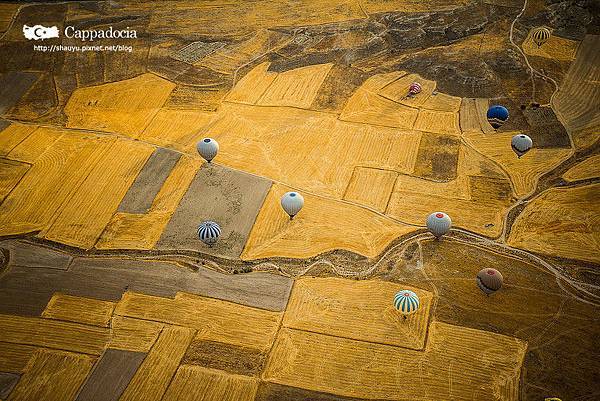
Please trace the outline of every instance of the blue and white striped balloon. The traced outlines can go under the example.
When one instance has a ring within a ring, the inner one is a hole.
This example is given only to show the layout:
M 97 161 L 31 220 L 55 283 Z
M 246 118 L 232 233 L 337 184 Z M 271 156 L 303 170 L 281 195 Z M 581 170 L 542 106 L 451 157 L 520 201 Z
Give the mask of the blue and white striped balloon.
M 420 303 L 419 298 L 415 292 L 408 290 L 402 290 L 394 296 L 394 307 L 404 315 L 409 315 L 416 312 L 418 310 Z
M 215 222 L 211 221 L 203 221 L 199 226 L 197 232 L 199 238 L 207 245 L 211 246 L 217 242 L 221 234 L 221 229 L 219 225 Z

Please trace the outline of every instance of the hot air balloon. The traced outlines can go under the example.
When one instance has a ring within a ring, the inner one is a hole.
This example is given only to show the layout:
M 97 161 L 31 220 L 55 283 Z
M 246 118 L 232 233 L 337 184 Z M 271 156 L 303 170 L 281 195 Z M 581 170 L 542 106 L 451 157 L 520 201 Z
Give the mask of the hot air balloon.
M 211 138 L 205 138 L 197 143 L 197 150 L 201 157 L 205 159 L 209 164 L 212 160 L 217 154 L 219 149 L 219 145 L 217 141 Z
M 551 33 L 549 29 L 545 27 L 537 27 L 532 31 L 531 35 L 533 40 L 539 48 L 541 46 L 548 40 L 551 35 Z
M 281 201 L 281 205 L 285 212 L 290 216 L 291 221 L 297 213 L 301 210 L 304 204 L 304 198 L 299 193 L 295 192 L 287 192 L 282 196 Z
M 484 268 L 477 274 L 476 281 L 479 288 L 485 293 L 489 295 L 499 290 L 502 286 L 503 278 L 500 272 L 492 268 Z
M 531 149 L 533 144 L 531 139 L 529 136 L 522 134 L 518 134 L 512 137 L 511 146 L 513 150 L 518 156 L 520 158 Z
M 199 226 L 197 232 L 199 238 L 207 245 L 211 246 L 217 242 L 221 234 L 221 228 L 216 222 L 212 221 L 203 221 Z
M 421 92 L 422 89 L 420 84 L 418 82 L 414 82 L 410 84 L 409 89 L 409 96 L 413 96 Z
M 509 118 L 509 113 L 507 109 L 503 106 L 499 105 L 494 105 L 488 108 L 487 117 L 488 121 L 493 128 L 496 129 L 500 128 Z
M 442 212 L 434 212 L 427 217 L 426 223 L 427 227 L 432 234 L 438 239 L 448 232 L 451 226 L 452 222 L 449 216 Z
M 400 290 L 394 297 L 394 306 L 404 317 L 406 320 L 406 316 L 414 313 L 418 310 L 420 303 L 419 298 L 415 292 L 408 290 Z

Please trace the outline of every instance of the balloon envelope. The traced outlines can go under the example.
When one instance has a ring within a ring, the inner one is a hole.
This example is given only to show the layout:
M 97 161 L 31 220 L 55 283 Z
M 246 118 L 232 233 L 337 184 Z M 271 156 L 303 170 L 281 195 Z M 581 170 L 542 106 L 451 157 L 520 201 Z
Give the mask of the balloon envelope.
M 432 234 L 438 238 L 442 236 L 448 232 L 451 226 L 452 222 L 449 216 L 442 212 L 435 212 L 430 214 L 427 218 L 426 223 L 428 229 Z
M 419 298 L 415 292 L 408 290 L 400 290 L 394 297 L 394 306 L 398 311 L 404 315 L 408 315 L 414 313 L 418 310 L 420 303 Z
M 538 47 L 542 46 L 550 37 L 551 33 L 549 29 L 545 27 L 536 27 L 532 32 L 532 38 Z
M 208 245 L 212 245 L 217 242 L 221 234 L 221 228 L 216 222 L 212 221 L 203 221 L 199 226 L 197 232 L 198 236 L 202 241 Z
M 530 137 L 524 134 L 518 134 L 512 137 L 511 146 L 513 150 L 518 156 L 519 158 L 529 151 L 532 147 L 533 143 Z
M 205 138 L 197 143 L 197 150 L 201 157 L 210 163 L 214 158 L 217 154 L 219 149 L 219 145 L 217 141 L 211 138 Z
M 499 105 L 493 105 L 488 109 L 487 116 L 488 121 L 492 127 L 496 129 L 500 127 L 507 121 L 509 117 L 509 113 L 507 109 L 503 106 Z
M 304 204 L 304 199 L 300 193 L 294 192 L 287 192 L 282 196 L 281 201 L 281 205 L 285 212 L 292 218 L 301 210 Z
M 488 295 L 497 291 L 502 287 L 503 282 L 503 278 L 500 272 L 492 268 L 485 268 L 480 271 L 477 275 L 476 279 L 478 287 L 485 293 Z
M 414 82 L 410 84 L 409 89 L 409 93 L 413 95 L 415 95 L 421 92 L 422 89 L 420 84 L 418 82 Z

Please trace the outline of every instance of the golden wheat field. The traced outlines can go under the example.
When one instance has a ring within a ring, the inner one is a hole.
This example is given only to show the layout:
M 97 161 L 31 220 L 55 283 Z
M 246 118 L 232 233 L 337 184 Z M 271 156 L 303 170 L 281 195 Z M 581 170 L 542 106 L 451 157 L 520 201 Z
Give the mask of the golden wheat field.
M 418 401 L 482 401 L 593 400 L 598 398 L 600 286 L 600 112 L 600 29 L 595 2 L 426 0 L 118 1 L 67 2 L 12 2 L 0 4 L 0 401 Z

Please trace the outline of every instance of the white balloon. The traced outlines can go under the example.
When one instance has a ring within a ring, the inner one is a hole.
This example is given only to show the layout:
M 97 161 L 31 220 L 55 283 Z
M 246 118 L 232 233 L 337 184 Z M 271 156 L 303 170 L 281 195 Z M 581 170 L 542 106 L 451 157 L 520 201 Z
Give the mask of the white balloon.
M 519 134 L 512 137 L 511 146 L 513 150 L 518 156 L 519 158 L 529 151 L 532 147 L 533 143 L 531 138 L 528 136 L 523 134 Z
M 446 234 L 450 229 L 452 223 L 450 217 L 446 214 L 442 212 L 434 212 L 428 216 L 426 221 L 427 227 L 432 234 L 438 238 Z
M 209 164 L 214 158 L 217 154 L 219 149 L 219 145 L 217 141 L 211 138 L 205 138 L 197 143 L 197 150 L 201 157 L 205 159 Z
M 287 192 L 282 196 L 281 201 L 281 205 L 285 212 L 289 215 L 291 219 L 301 210 L 304 204 L 304 199 L 300 193 L 294 192 Z

